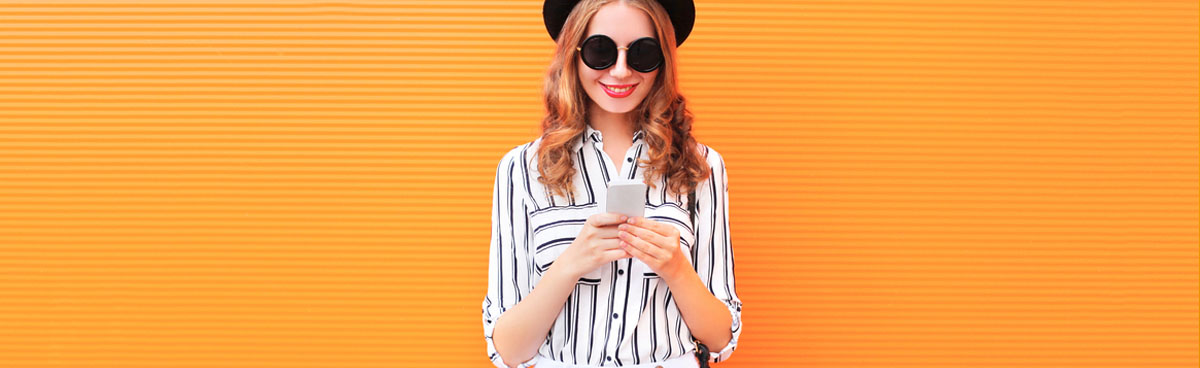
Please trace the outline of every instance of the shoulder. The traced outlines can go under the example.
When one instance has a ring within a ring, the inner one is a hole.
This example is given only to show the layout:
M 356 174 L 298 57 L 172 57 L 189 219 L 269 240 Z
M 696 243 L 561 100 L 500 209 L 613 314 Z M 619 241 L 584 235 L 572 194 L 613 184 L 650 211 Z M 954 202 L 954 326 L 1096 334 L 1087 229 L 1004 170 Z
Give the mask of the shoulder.
M 697 192 L 704 193 L 708 193 L 715 190 L 721 192 L 727 191 L 727 175 L 725 163 L 723 156 L 715 149 L 709 146 L 698 143 L 698 149 L 700 153 L 705 159 L 709 167 L 709 171 L 710 175 L 702 181 L 697 189 Z
M 506 151 L 498 161 L 496 168 L 496 177 L 506 177 L 516 180 L 525 180 L 527 173 L 536 170 L 536 162 L 537 148 L 541 138 L 515 146 Z
M 518 145 L 508 150 L 500 159 L 499 166 L 507 166 L 510 164 L 515 164 L 519 165 L 523 162 L 529 164 L 536 155 L 537 147 L 540 142 L 541 138 Z
M 725 163 L 721 154 L 715 149 L 703 143 L 697 143 L 699 154 L 704 157 L 710 168 L 715 170 L 724 171 Z

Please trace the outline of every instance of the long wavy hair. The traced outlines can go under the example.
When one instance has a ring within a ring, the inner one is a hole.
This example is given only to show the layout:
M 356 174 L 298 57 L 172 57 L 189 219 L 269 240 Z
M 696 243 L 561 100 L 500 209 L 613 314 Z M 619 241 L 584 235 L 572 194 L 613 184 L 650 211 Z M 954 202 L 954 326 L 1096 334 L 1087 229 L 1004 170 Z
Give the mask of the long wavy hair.
M 652 20 L 662 51 L 664 60 L 652 89 L 642 102 L 630 113 L 636 130 L 641 129 L 648 148 L 649 160 L 637 160 L 636 165 L 646 164 L 645 183 L 653 189 L 658 178 L 665 177 L 668 190 L 676 195 L 690 192 L 709 176 L 709 169 L 691 133 L 693 118 L 677 85 L 676 48 L 674 29 L 664 8 L 654 0 L 619 0 L 647 13 Z M 584 0 L 577 4 L 567 18 L 558 38 L 556 50 L 545 79 L 544 96 L 547 113 L 542 122 L 542 140 L 537 151 L 539 180 L 553 196 L 574 197 L 574 188 L 572 181 L 575 171 L 571 149 L 586 131 L 587 108 L 593 103 L 580 85 L 577 67 L 576 47 L 584 40 L 590 21 L 602 6 L 615 0 Z

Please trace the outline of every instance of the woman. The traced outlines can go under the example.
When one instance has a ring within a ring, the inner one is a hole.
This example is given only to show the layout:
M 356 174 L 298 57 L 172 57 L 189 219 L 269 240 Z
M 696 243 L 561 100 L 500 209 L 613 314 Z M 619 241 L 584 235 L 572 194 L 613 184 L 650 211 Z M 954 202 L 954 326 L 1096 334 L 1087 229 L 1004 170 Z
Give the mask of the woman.
M 692 1 L 621 0 L 545 1 L 543 15 L 549 33 L 558 43 L 546 80 L 545 99 L 548 111 L 540 138 L 510 150 L 497 166 L 487 294 L 483 303 L 482 319 L 490 359 L 499 367 L 577 367 L 596 366 L 695 367 L 727 359 L 735 348 L 740 331 L 741 303 L 734 289 L 733 257 L 728 230 L 726 176 L 722 156 L 690 135 L 692 119 L 677 88 L 676 48 L 689 34 L 695 17 Z M 600 212 L 599 201 L 605 198 L 608 181 L 617 178 L 642 179 L 647 185 L 645 216 L 631 218 Z

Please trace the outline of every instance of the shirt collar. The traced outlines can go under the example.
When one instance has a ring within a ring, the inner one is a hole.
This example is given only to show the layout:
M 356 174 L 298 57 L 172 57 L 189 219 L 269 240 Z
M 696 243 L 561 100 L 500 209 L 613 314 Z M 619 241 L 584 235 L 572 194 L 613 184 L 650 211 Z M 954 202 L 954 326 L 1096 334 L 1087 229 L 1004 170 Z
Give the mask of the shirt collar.
M 589 124 L 586 127 L 586 131 L 584 137 L 593 141 L 591 142 L 602 142 L 602 134 L 599 130 L 595 129 Z M 642 130 L 638 130 L 633 133 L 632 142 L 637 143 L 641 138 L 642 140 L 644 134 Z

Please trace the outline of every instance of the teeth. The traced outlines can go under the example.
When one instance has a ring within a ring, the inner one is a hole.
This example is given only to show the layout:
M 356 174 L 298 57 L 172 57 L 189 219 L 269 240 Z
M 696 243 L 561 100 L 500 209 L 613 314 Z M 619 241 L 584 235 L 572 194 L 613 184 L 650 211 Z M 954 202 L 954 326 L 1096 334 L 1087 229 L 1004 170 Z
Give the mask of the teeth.
M 623 93 L 629 90 L 633 86 L 621 88 L 616 88 L 609 86 L 605 86 L 607 89 L 616 93 Z

